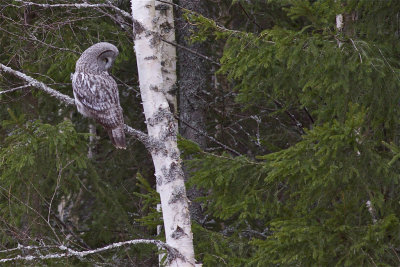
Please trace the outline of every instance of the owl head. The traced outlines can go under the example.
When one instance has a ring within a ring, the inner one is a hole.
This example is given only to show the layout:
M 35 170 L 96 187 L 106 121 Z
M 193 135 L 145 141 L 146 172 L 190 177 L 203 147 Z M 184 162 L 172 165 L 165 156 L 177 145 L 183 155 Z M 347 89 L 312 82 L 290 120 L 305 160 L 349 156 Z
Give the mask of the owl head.
M 88 73 L 99 74 L 109 70 L 119 53 L 117 47 L 109 43 L 105 42 L 102 42 L 95 44 L 90 47 L 83 52 L 81 56 L 78 60 L 76 64 L 76 72 L 86 72 Z

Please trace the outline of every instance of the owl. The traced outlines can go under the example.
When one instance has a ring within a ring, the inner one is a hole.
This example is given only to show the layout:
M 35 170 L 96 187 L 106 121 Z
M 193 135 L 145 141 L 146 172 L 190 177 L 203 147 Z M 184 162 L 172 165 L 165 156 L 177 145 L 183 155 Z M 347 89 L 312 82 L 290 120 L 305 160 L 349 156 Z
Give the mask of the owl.
M 71 75 L 74 98 L 78 111 L 85 116 L 92 118 L 106 129 L 111 140 L 115 147 L 125 149 L 126 143 L 122 110 L 120 103 L 117 84 L 114 79 L 110 76 L 108 72 L 119 52 L 116 46 L 109 43 L 102 42 L 93 45 L 84 51 L 76 63 L 75 73 Z

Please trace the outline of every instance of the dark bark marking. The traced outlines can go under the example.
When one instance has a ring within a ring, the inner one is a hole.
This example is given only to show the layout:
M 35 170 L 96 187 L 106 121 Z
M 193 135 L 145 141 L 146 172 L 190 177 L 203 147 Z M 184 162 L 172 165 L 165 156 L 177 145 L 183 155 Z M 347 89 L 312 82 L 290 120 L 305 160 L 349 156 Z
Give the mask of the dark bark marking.
M 187 235 L 184 231 L 180 226 L 177 226 L 177 228 L 175 230 L 171 235 L 171 237 L 175 239 L 179 239 L 183 237 L 183 236 L 187 236 Z

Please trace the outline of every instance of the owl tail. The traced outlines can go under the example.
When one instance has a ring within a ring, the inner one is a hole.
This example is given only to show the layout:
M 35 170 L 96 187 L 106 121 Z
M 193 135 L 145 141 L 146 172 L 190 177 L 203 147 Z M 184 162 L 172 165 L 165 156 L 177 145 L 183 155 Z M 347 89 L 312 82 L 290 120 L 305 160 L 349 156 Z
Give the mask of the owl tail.
M 111 140 L 111 141 L 116 148 L 121 149 L 126 149 L 126 141 L 125 137 L 124 126 L 122 125 L 116 128 L 112 129 L 108 129 L 108 133 Z

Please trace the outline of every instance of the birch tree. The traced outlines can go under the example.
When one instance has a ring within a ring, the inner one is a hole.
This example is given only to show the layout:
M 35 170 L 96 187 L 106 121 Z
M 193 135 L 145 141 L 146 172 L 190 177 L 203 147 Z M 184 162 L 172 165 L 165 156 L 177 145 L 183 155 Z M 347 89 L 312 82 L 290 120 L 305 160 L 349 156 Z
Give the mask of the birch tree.
M 185 258 L 170 259 L 168 266 L 195 266 L 192 232 L 188 202 L 184 182 L 184 174 L 182 170 L 179 150 L 177 146 L 177 132 L 178 126 L 167 101 L 168 87 L 166 83 L 168 76 L 172 81 L 176 81 L 176 75 L 175 64 L 163 64 L 175 60 L 175 53 L 165 54 L 157 25 L 156 10 L 162 8 L 170 9 L 170 7 L 160 4 L 156 5 L 155 1 L 138 1 L 132 0 L 132 12 L 136 55 L 139 75 L 140 88 L 146 122 L 149 136 L 162 143 L 165 147 L 155 147 L 150 152 L 154 163 L 157 186 L 157 190 L 160 194 L 166 243 L 177 249 Z M 164 12 L 165 16 L 173 12 Z M 167 19 L 171 24 L 173 19 Z
M 134 21 L 133 25 L 141 93 L 148 134 L 143 133 L 128 126 L 125 127 L 126 132 L 141 141 L 149 151 L 153 159 L 157 184 L 157 191 L 160 193 L 166 239 L 166 243 L 136 240 L 108 246 L 104 249 L 87 250 L 82 253 L 63 246 L 54 246 L 55 249 L 71 251 L 68 256 L 64 253 L 60 253 L 38 256 L 16 257 L 4 259 L 4 262 L 19 260 L 50 259 L 69 257 L 70 255 L 81 256 L 89 255 L 128 244 L 137 244 L 141 243 L 154 244 L 168 252 L 166 262 L 167 266 L 195 266 L 194 253 L 188 200 L 187 199 L 180 159 L 180 155 L 177 145 L 177 132 L 178 126 L 173 114 L 177 107 L 176 100 L 171 93 L 176 85 L 176 53 L 174 48 L 161 41 L 163 37 L 168 42 L 174 42 L 174 35 L 172 11 L 171 1 L 164 1 L 156 5 L 155 1 L 132 1 L 132 15 L 112 5 L 110 1 L 105 4 L 91 4 L 87 3 L 75 4 L 45 4 L 16 0 L 29 7 L 33 6 L 46 9 L 57 8 L 95 8 L 104 13 L 103 8 L 109 8 L 117 13 L 120 17 L 105 13 L 125 30 L 126 24 L 122 20 L 128 18 Z M 56 91 L 31 77 L 0 64 L 0 70 L 26 82 L 28 87 L 35 87 L 53 96 L 69 105 L 74 105 L 73 99 Z M 19 246 L 11 251 L 30 250 L 31 246 Z M 52 45 L 48 47 L 69 51 Z M 34 248 L 46 250 L 46 246 L 36 247 Z
M 212 41 L 212 51 L 206 55 L 217 59 L 218 42 L 223 42 L 218 84 L 206 99 L 208 115 L 206 125 L 208 150 L 203 151 L 191 143 L 181 142 L 193 158 L 187 165 L 193 167 L 190 180 L 208 194 L 203 207 L 208 220 L 195 228 L 196 252 L 205 266 L 398 266 L 400 262 L 399 1 L 359 0 L 279 1 L 213 1 L 212 11 L 218 10 L 218 3 L 229 2 L 224 10 L 227 23 L 221 23 L 221 12 L 217 23 L 204 17 L 191 15 L 191 24 L 196 25 L 199 31 L 193 39 Z M 122 34 L 132 35 L 130 24 L 135 26 L 137 52 L 148 52 L 138 56 L 149 133 L 137 133 L 155 160 L 158 189 L 162 196 L 164 216 L 169 213 L 166 219 L 166 243 L 150 242 L 169 251 L 169 265 L 185 265 L 181 243 L 170 236 L 183 227 L 169 218 L 180 200 L 178 193 L 167 198 L 162 190 L 175 185 L 175 180 L 170 177 L 172 162 L 179 167 L 179 160 L 172 156 L 175 125 L 165 98 L 167 99 L 157 25 L 160 22 L 157 12 L 163 13 L 164 2 L 143 1 L 149 5 L 140 8 L 137 0 L 137 15 L 149 16 L 153 19 L 132 22 L 132 14 L 117 16 L 114 12 L 124 14 L 106 3 L 92 10 L 100 10 L 119 25 L 121 16 L 130 21 L 121 23 L 129 31 Z M 17 246 L 20 236 L 27 232 L 13 227 L 4 227 L 12 234 L 0 231 L 9 243 L 5 243 L 3 252 L 18 251 L 19 258 L 44 258 L 45 254 L 54 251 L 48 258 L 67 257 L 78 262 L 78 257 L 97 260 L 90 256 L 99 251 L 110 251 L 114 247 L 100 245 L 98 240 L 92 243 L 97 249 L 73 246 L 72 242 L 66 243 L 72 250 L 60 245 L 59 241 L 69 242 L 47 214 L 50 209 L 46 207 L 45 217 L 35 219 L 56 230 L 52 233 L 49 231 L 44 241 L 58 246 L 50 248 L 42 245 L 33 238 L 41 237 L 32 233 L 28 244 Z M 8 19 L 6 14 L 0 12 L 7 21 L 0 23 L 0 33 L 7 31 L 7 22 L 18 22 L 11 32 L 28 31 L 23 36 L 42 47 L 43 43 L 52 45 L 49 50 L 69 55 L 71 50 L 79 50 L 87 45 L 85 38 L 39 39 L 40 27 L 30 28 L 27 25 L 34 25 L 33 15 L 26 14 L 26 26 L 17 16 Z M 59 91 L 62 91 L 52 80 L 40 77 L 47 74 L 60 83 L 54 72 L 46 72 L 46 66 L 43 69 L 34 68 L 37 60 L 32 60 L 29 65 L 17 64 L 32 59 L 35 51 L 24 57 L 14 46 L 19 42 L 12 42 L 8 46 L 6 38 L 0 38 L 0 62 L 47 83 Z M 41 188 L 37 182 L 24 187 L 23 183 L 0 189 L 1 227 L 21 213 L 14 207 L 16 189 Z M 11 83 L 5 96 L 20 96 L 17 91 L 39 87 L 56 97 L 49 88 L 15 72 L 17 78 L 4 75 Z M 13 171 L 0 165 L 1 182 L 26 181 L 33 169 Z M 43 183 L 43 177 L 56 180 L 58 175 L 72 173 L 71 181 L 76 181 L 76 174 L 67 165 L 71 159 L 60 161 L 56 179 L 40 169 L 34 178 Z M 67 129 L 73 130 L 83 119 L 51 127 L 52 136 L 64 137 L 66 144 L 77 134 L 70 133 L 71 138 L 65 138 Z M 57 8 L 75 10 L 78 8 L 66 0 L 51 1 L 41 0 L 40 8 L 51 8 L 51 3 L 61 3 Z M 10 158 L 4 148 L 0 160 L 14 159 L 14 167 L 24 162 L 14 152 Z M 85 30 L 97 27 L 86 22 L 75 28 L 77 37 Z M 22 140 L 17 131 L 4 133 L 1 128 L 0 136 Z M 125 105 L 124 109 L 141 110 L 140 105 Z M 119 46 L 120 50 L 133 52 L 132 45 Z M 335 26 L 337 14 L 343 14 L 343 18 L 338 20 L 341 32 Z M 138 241 L 115 243 L 115 246 L 132 245 Z M 102 27 L 98 33 L 102 40 L 106 31 Z M 61 97 L 57 99 L 73 104 L 70 98 Z M 11 151 L 29 146 L 9 146 Z M 154 236 L 158 213 L 150 235 Z M 218 91 L 223 99 L 218 107 Z M 16 80 L 25 79 L 26 83 L 13 83 Z M 13 73 L 12 69 L 2 68 L 4 72 Z M 120 255 L 128 250 L 115 249 Z M 91 8 L 82 1 L 81 8 Z M 175 217 L 178 219 L 183 217 L 183 211 Z M 89 13 L 90 21 L 97 14 Z M 36 211 L 40 205 L 29 206 Z M 354 19 L 345 15 L 358 14 Z M 116 266 L 130 265 L 113 262 Z M 46 160 L 44 153 L 36 153 Z M 29 138 L 30 144 L 38 138 Z M 77 153 L 73 159 L 82 159 Z M 119 219 L 122 213 L 113 213 Z M 34 8 L 30 12 L 43 12 Z M 44 119 L 45 124 L 55 122 Z M 79 236 L 70 238 L 77 242 Z M 42 100 L 50 97 L 39 95 Z M 131 66 L 129 75 L 134 76 Z M 113 159 L 115 154 L 102 163 Z M 68 190 L 70 186 L 59 187 Z M 86 241 L 94 236 L 84 237 Z

